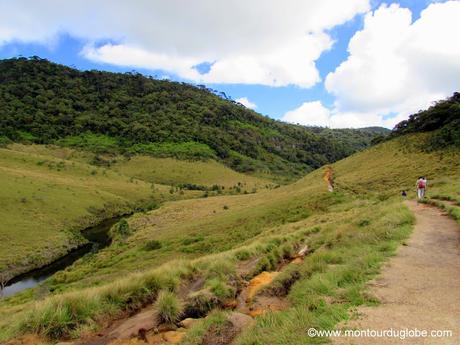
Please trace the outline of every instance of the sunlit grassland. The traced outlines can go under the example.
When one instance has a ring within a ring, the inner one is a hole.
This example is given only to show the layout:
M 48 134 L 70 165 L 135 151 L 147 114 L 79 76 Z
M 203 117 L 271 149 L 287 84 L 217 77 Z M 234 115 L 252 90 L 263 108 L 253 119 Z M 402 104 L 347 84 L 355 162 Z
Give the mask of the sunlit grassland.
M 364 194 L 371 192 L 386 196 L 393 195 L 400 190 L 406 190 L 410 197 L 414 197 L 416 188 L 415 184 L 418 176 L 426 176 L 430 182 L 451 176 L 460 176 L 459 154 L 458 149 L 448 149 L 429 153 L 421 152 L 430 133 L 404 136 L 371 148 L 334 164 L 339 188 L 355 193 Z
M 326 303 L 322 300 L 327 296 L 335 297 L 341 308 L 341 318 L 345 318 L 347 308 L 354 303 L 362 303 L 373 300 L 361 293 L 364 282 L 377 272 L 382 260 L 392 253 L 400 240 L 407 236 L 412 218 L 407 209 L 400 207 L 398 201 L 392 200 L 383 203 L 374 201 L 342 200 L 327 213 L 277 227 L 270 230 L 263 236 L 256 237 L 250 244 L 239 246 L 232 250 L 207 256 L 193 260 L 173 260 L 156 269 L 130 274 L 125 278 L 97 287 L 80 289 L 30 304 L 2 307 L 3 311 L 13 315 L 15 311 L 25 310 L 16 314 L 3 330 L 4 337 L 11 336 L 11 332 L 31 331 L 56 337 L 66 333 L 75 336 L 89 328 L 97 329 L 97 321 L 102 314 L 106 318 L 114 317 L 129 305 L 140 304 L 153 297 L 163 289 L 177 291 L 180 284 L 200 276 L 214 277 L 213 272 L 219 272 L 229 280 L 240 258 L 262 255 L 274 256 L 282 244 L 305 243 L 314 251 L 302 265 L 294 268 L 301 273 L 301 278 L 294 286 L 288 297 L 294 307 L 287 311 L 263 317 L 255 330 L 251 333 L 250 338 L 260 340 L 261 345 L 267 343 L 267 334 L 279 336 L 277 332 L 287 332 L 278 339 L 297 337 L 292 332 L 305 326 L 304 321 L 316 318 L 317 307 Z M 312 315 L 290 320 L 296 310 Z M 283 315 L 288 312 L 292 314 L 284 321 L 294 323 L 295 328 L 283 323 Z M 312 285 L 305 291 L 301 285 L 308 282 Z M 286 266 L 286 276 L 292 273 L 291 266 Z M 328 322 L 332 324 L 340 319 L 332 317 Z M 299 307 L 309 305 L 305 310 Z M 270 321 L 272 317 L 280 321 Z
M 458 195 L 458 183 L 449 184 L 460 176 L 459 152 L 455 150 L 427 153 L 420 152 L 427 135 L 414 135 L 392 140 L 333 164 L 337 192 L 328 193 L 322 179 L 323 170 L 319 169 L 293 184 L 249 195 L 226 195 L 214 197 L 170 202 L 155 210 L 133 216 L 128 221 L 131 234 L 94 255 L 83 258 L 74 265 L 45 283 L 45 287 L 52 290 L 49 297 L 42 298 L 30 291 L 0 302 L 0 313 L 14 316 L 14 322 L 0 321 L 0 333 L 5 339 L 15 332 L 31 332 L 58 336 L 60 332 L 77 336 L 82 329 L 97 328 L 100 315 L 112 318 L 131 305 L 152 299 L 162 289 L 174 290 L 180 283 L 215 271 L 214 264 L 229 269 L 229 276 L 241 257 L 260 256 L 276 257 L 274 250 L 284 243 L 306 243 L 313 251 L 296 271 L 299 277 L 286 296 L 292 305 L 289 309 L 257 318 L 257 325 L 238 339 L 238 344 L 306 344 L 323 342 L 324 339 L 309 338 L 304 331 L 309 327 L 331 329 L 339 322 L 350 317 L 350 309 L 364 303 L 376 303 L 375 298 L 366 294 L 366 282 L 377 274 L 382 264 L 410 234 L 413 216 L 402 204 L 401 190 L 408 190 L 410 198 L 415 196 L 415 179 L 424 174 L 431 183 L 429 193 L 447 193 Z M 213 323 L 208 320 L 189 335 L 194 339 L 184 340 L 188 344 L 199 344 L 199 334 Z M 272 287 L 288 278 L 294 271 L 289 264 L 274 282 Z M 162 246 L 151 251 L 145 247 L 147 240 L 160 242 Z M 221 322 L 223 318 L 219 314 L 214 320 Z M 77 311 L 69 315 L 70 306 Z
M 22 152 L 52 156 L 56 158 L 65 159 L 83 163 L 94 163 L 96 155 L 108 164 L 107 168 L 114 172 L 118 172 L 125 176 L 131 177 L 151 183 L 175 186 L 182 184 L 192 184 L 200 186 L 210 187 L 216 185 L 225 187 L 225 192 L 229 192 L 231 188 L 240 187 L 242 193 L 245 191 L 249 193 L 256 189 L 264 189 L 268 186 L 272 187 L 276 184 L 271 180 L 267 178 L 260 178 L 237 172 L 216 161 L 211 159 L 205 160 L 182 160 L 171 158 L 161 158 L 144 155 L 124 156 L 120 155 L 98 154 L 66 147 L 55 146 L 51 145 L 29 145 L 13 144 L 8 147 L 13 150 Z
M 94 167 L 87 164 L 40 154 L 4 149 L 0 149 L 0 216 L 2 220 L 0 227 L 0 270 L 5 271 L 10 275 L 44 264 L 65 253 L 70 249 L 82 243 L 84 239 L 79 234 L 79 230 L 115 215 L 131 212 L 134 208 L 145 206 L 155 201 L 176 197 L 186 197 L 186 195 L 170 195 L 168 186 L 156 185 L 121 175 L 103 168 Z M 197 192 L 186 192 L 191 195 Z
M 439 208 L 444 210 L 451 216 L 460 224 L 460 182 L 458 178 L 450 177 L 452 178 L 445 178 L 435 179 L 434 181 L 430 181 L 427 191 L 427 196 L 424 202 L 431 204 Z
M 382 202 L 374 199 L 364 203 L 345 203 L 340 206 L 345 209 L 340 212 L 331 211 L 330 215 L 339 218 L 327 222 L 321 225 L 321 235 L 309 243 L 317 250 L 306 258 L 301 266 L 295 269 L 300 273 L 301 277 L 291 288 L 287 297 L 292 307 L 281 312 L 269 313 L 258 318 L 256 326 L 240 336 L 236 344 L 309 344 L 322 343 L 326 340 L 307 336 L 307 329 L 311 327 L 318 329 L 334 329 L 337 323 L 351 317 L 350 309 L 363 304 L 374 304 L 379 302 L 366 292 L 365 284 L 377 274 L 383 262 L 394 253 L 398 245 L 410 234 L 413 217 L 407 208 L 401 206 L 396 198 Z M 277 280 L 287 279 L 283 274 Z
M 127 176 L 132 176 L 145 181 L 170 185 L 186 184 L 187 183 L 210 187 L 214 185 L 224 186 L 227 190 L 231 187 L 235 187 L 241 184 L 241 189 L 250 192 L 254 189 L 265 188 L 269 185 L 274 184 L 270 180 L 249 176 L 232 170 L 222 164 L 212 160 L 204 161 L 191 161 L 179 160 L 171 158 L 158 158 L 146 156 L 136 156 L 129 159 L 123 159 L 119 160 L 114 164 L 113 169 Z
M 332 205 L 337 197 L 323 193 L 316 193 L 314 198 L 305 196 L 295 196 L 289 193 L 277 199 L 270 198 L 266 191 L 251 195 L 225 196 L 166 203 L 163 207 L 145 214 L 136 214 L 127 221 L 133 234 L 103 250 L 87 260 L 81 260 L 65 271 L 57 274 L 47 284 L 52 289 L 67 289 L 97 284 L 134 271 L 141 271 L 177 258 L 190 259 L 205 255 L 224 251 L 253 240 L 258 236 L 263 236 L 266 231 L 277 230 L 277 227 L 307 218 L 312 212 L 309 208 L 316 209 L 316 205 L 324 204 L 327 198 Z M 154 250 L 146 250 L 145 243 L 150 240 L 160 241 L 161 248 Z

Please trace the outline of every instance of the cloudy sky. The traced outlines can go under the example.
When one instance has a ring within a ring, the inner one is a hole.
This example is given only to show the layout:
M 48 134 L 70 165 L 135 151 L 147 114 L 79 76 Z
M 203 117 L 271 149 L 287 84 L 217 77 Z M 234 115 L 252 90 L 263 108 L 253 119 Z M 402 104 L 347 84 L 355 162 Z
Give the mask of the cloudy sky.
M 460 29 L 460 1 L 401 0 L 397 1 L 353 0 L 134 0 L 68 0 L 0 0 L 0 58 L 35 55 L 81 69 L 100 69 L 114 71 L 136 71 L 157 77 L 206 85 L 225 92 L 233 98 L 263 114 L 292 123 L 333 127 L 392 126 L 409 115 L 459 90 L 460 70 L 460 45 L 457 40 Z

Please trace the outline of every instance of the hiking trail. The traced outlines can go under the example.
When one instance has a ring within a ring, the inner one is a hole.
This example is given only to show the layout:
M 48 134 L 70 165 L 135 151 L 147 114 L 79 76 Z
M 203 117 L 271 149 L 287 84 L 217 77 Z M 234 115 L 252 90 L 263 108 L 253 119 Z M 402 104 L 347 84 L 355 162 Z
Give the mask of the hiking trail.
M 343 328 L 367 330 L 404 329 L 433 330 L 452 330 L 452 337 L 443 337 L 407 338 L 403 340 L 396 338 L 344 337 L 331 339 L 337 344 L 460 344 L 460 230 L 458 224 L 444 212 L 437 208 L 411 201 L 405 202 L 415 216 L 416 222 L 414 230 L 406 245 L 401 246 L 394 257 L 385 265 L 380 275 L 370 283 L 370 292 L 378 298 L 381 304 L 377 306 L 364 306 L 358 308 L 358 320 L 349 321 Z

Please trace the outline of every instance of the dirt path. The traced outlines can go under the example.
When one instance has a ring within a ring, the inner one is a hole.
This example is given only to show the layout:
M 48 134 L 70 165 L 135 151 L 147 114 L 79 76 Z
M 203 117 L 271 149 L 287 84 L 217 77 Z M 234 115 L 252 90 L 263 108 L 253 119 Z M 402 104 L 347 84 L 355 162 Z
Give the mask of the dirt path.
M 408 200 L 407 205 L 416 216 L 416 223 L 414 231 L 406 246 L 401 246 L 396 256 L 390 260 L 383 270 L 381 275 L 371 283 L 371 291 L 382 303 L 376 307 L 364 307 L 357 309 L 360 315 L 359 320 L 349 322 L 344 328 L 366 330 L 405 329 L 432 330 L 452 330 L 452 337 L 435 337 L 431 336 L 405 339 L 393 338 L 350 337 L 335 339 L 335 343 L 342 344 L 460 344 L 460 230 L 456 222 L 436 208 L 414 202 Z

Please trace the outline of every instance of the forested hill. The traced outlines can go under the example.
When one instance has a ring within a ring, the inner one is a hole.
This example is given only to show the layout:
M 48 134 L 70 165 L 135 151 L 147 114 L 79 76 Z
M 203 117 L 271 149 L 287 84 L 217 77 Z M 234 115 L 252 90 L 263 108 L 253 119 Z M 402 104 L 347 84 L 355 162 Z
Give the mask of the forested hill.
M 460 92 L 455 92 L 452 96 L 446 99 L 438 101 L 426 110 L 422 110 L 415 114 L 409 116 L 409 119 L 403 121 L 396 125 L 391 134 L 388 138 L 399 136 L 410 133 L 435 131 L 435 132 L 425 144 L 425 150 L 433 150 L 445 148 L 449 146 L 455 146 L 460 147 Z
M 347 129 L 335 130 L 286 124 L 263 116 L 227 98 L 224 94 L 199 86 L 149 78 L 137 73 L 113 73 L 97 71 L 81 71 L 34 57 L 29 59 L 21 58 L 0 61 L 0 142 L 19 141 L 77 146 L 97 151 L 116 151 L 128 154 L 143 153 L 161 156 L 174 156 L 180 158 L 215 158 L 241 172 L 264 172 L 277 175 L 294 176 L 345 157 L 369 145 L 373 138 L 385 132 L 386 130 L 373 128 L 358 130 Z

